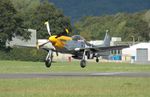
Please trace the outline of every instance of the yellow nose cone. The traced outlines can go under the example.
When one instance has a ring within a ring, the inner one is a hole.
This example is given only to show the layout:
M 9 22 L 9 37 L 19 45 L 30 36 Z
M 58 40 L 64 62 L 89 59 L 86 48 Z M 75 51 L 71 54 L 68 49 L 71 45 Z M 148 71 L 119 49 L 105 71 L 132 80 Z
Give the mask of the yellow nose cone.
M 57 41 L 56 36 L 50 36 L 49 39 L 49 41 L 53 43 L 54 45 Z

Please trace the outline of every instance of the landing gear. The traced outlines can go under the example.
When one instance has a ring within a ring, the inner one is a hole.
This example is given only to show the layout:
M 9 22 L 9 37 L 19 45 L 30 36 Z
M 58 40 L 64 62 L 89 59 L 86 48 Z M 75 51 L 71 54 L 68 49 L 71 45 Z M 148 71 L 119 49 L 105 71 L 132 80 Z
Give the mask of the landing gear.
M 80 65 L 82 68 L 86 67 L 86 60 L 81 60 Z
M 50 50 L 47 55 L 46 59 L 45 60 L 45 65 L 48 69 L 51 65 L 52 61 L 52 51 Z
M 99 61 L 98 56 L 96 59 L 97 64 Z
M 82 68 L 86 67 L 86 58 L 85 60 L 86 54 L 86 50 L 84 50 L 83 57 L 81 61 L 80 60 L 80 65 Z
M 48 59 L 49 60 L 45 60 L 45 65 L 48 69 L 50 67 L 52 62 L 50 58 L 50 60 Z

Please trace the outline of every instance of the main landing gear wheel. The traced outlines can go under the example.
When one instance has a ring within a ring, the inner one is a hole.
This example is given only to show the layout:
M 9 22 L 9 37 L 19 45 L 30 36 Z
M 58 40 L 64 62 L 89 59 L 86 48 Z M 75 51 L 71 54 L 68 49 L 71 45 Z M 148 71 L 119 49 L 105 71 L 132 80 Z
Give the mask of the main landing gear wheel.
M 82 68 L 86 67 L 86 61 L 85 60 L 81 60 L 80 65 Z
M 51 65 L 52 61 L 49 59 L 47 60 L 45 60 L 45 65 L 48 69 Z
M 45 60 L 45 65 L 48 69 L 51 65 L 52 61 L 52 51 L 49 51 Z
M 97 64 L 99 61 L 99 59 L 97 57 L 96 60 Z

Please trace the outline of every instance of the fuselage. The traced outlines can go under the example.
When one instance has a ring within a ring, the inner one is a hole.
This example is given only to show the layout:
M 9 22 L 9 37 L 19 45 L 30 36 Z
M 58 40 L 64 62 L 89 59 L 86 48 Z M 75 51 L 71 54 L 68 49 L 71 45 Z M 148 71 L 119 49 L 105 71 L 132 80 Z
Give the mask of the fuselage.
M 55 48 L 55 50 L 61 53 L 67 53 L 74 54 L 76 49 L 80 48 L 78 49 L 84 49 L 86 44 L 83 38 L 79 35 L 75 35 L 71 37 L 67 36 L 59 36 L 59 37 L 56 35 L 52 36 L 51 37 L 50 35 L 49 40 Z
M 62 36 L 58 37 L 55 35 L 50 37 L 49 36 L 49 40 L 56 49 L 63 49 L 65 46 L 67 42 L 72 40 L 72 38 L 67 36 Z

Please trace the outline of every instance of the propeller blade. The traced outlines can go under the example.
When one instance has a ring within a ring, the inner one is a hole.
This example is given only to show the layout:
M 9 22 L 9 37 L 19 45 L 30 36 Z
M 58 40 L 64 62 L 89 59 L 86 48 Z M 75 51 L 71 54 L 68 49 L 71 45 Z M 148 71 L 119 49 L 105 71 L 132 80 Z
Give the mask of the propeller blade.
M 44 41 L 41 41 L 41 42 L 40 41 L 37 41 L 36 47 L 37 47 L 38 50 L 41 48 L 47 48 L 52 50 L 56 50 L 56 48 L 52 45 L 52 43 L 48 40 L 47 41 L 44 40 Z M 50 42 L 51 44 L 49 44 Z M 48 44 L 48 45 L 47 44 Z M 47 45 L 47 46 L 46 45 Z
M 63 32 L 59 34 L 54 38 L 57 38 L 62 36 L 66 36 L 70 33 L 68 29 L 66 28 L 64 28 L 64 32 Z
M 47 28 L 48 33 L 51 37 L 50 27 L 49 26 L 49 22 L 47 22 L 49 21 L 45 22 L 45 24 Z
M 40 45 L 39 44 L 39 48 L 50 42 L 51 41 L 48 41 L 44 43 Z
M 66 28 L 65 30 L 67 34 L 69 34 L 69 30 Z

